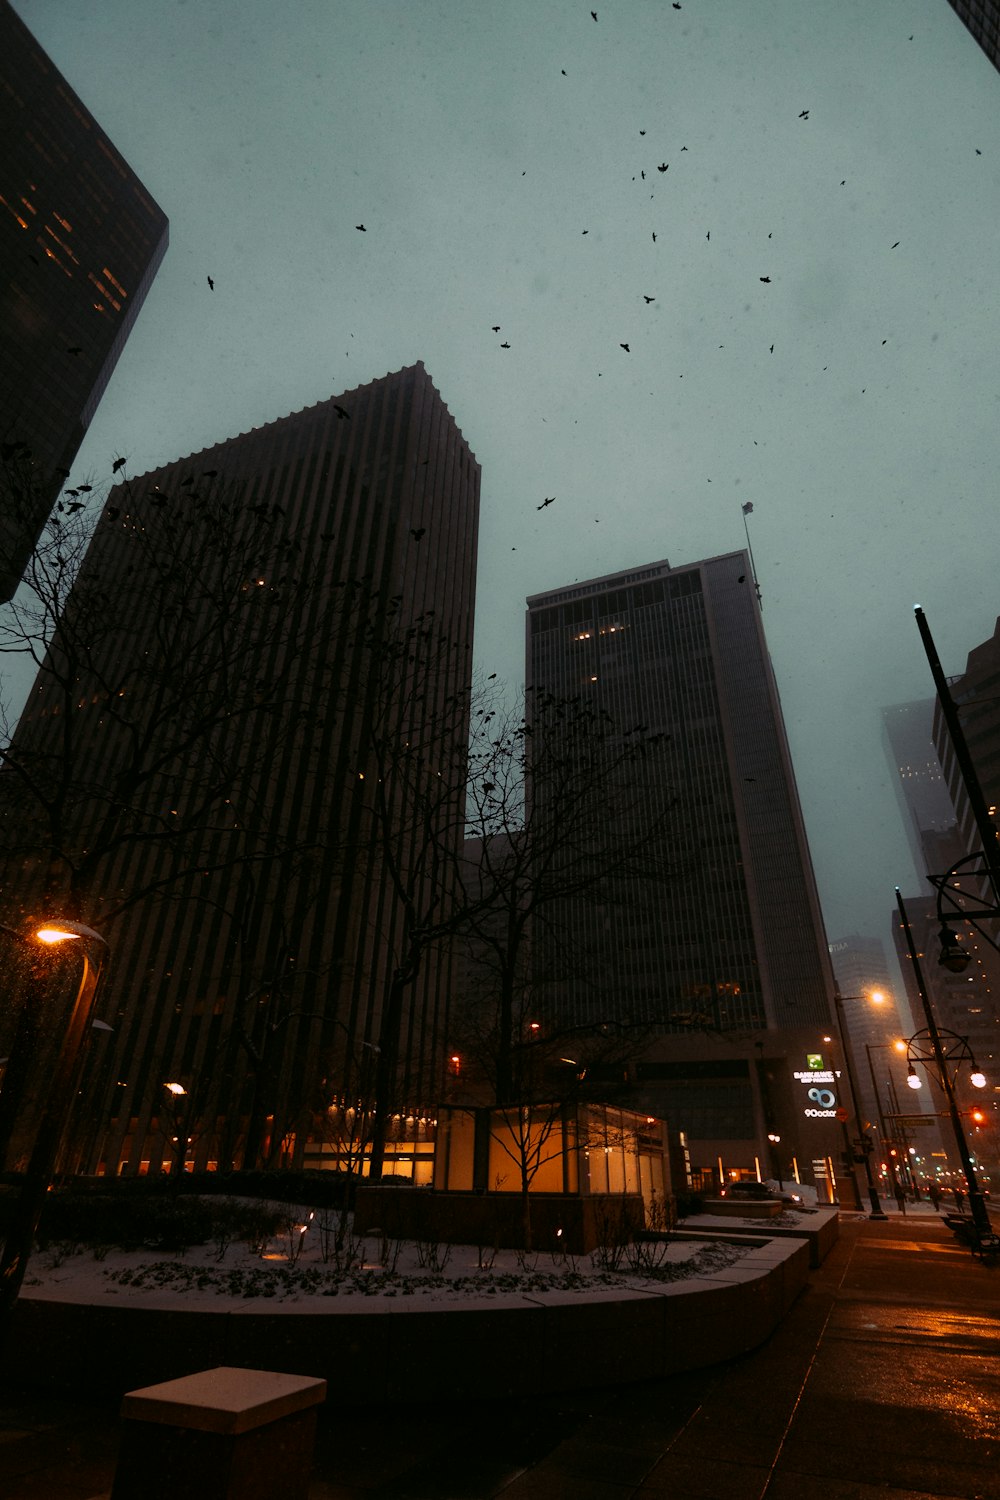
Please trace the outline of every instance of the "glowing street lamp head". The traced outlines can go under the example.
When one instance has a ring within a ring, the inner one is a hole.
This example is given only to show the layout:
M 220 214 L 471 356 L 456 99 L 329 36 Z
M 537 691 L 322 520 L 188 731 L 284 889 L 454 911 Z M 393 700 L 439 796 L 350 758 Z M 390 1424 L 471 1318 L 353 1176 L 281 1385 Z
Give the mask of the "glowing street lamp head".
M 984 1074 L 980 1071 L 976 1070 L 970 1074 L 970 1083 L 978 1089 L 986 1087 L 986 1079 Z
M 44 922 L 33 931 L 32 937 L 37 941 L 49 946 L 56 945 L 69 941 L 77 941 L 82 940 L 95 941 L 106 947 L 106 940 L 92 928 L 78 921 L 62 918 L 57 918 Z
M 47 945 L 56 945 L 67 941 L 80 940 L 82 934 L 53 924 L 44 926 L 36 930 L 34 936 L 40 942 Z
M 183 1096 L 187 1094 L 187 1090 L 180 1084 L 176 1082 L 167 1082 L 164 1086 L 168 1092 L 177 1097 Z
M 913 1068 L 911 1067 L 908 1072 L 907 1081 L 907 1085 L 912 1089 L 916 1090 L 920 1089 L 922 1085 L 921 1080 Z

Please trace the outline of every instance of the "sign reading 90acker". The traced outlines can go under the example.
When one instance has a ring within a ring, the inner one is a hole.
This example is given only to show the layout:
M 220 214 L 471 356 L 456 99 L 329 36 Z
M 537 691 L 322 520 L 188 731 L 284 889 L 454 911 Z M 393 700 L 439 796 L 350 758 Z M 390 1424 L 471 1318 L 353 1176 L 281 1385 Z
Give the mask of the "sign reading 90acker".
M 836 1119 L 838 1103 L 835 1085 L 839 1076 L 834 1070 L 811 1067 L 807 1070 L 795 1071 L 793 1077 L 805 1087 L 807 1103 L 803 1109 L 804 1116 L 808 1118 L 825 1119 Z

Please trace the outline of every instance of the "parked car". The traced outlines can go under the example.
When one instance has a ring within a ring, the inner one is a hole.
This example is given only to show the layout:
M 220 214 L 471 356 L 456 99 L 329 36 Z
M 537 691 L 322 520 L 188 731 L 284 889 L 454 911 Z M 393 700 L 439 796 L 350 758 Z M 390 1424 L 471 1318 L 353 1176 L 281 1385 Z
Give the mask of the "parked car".
M 721 1191 L 721 1196 L 734 1199 L 741 1199 L 757 1201 L 764 1200 L 772 1200 L 776 1196 L 765 1183 L 749 1180 L 729 1183 Z
M 776 1182 L 760 1182 L 750 1180 L 734 1182 L 726 1185 L 721 1191 L 721 1196 L 739 1200 L 759 1201 L 779 1199 L 784 1205 L 791 1207 L 801 1207 L 803 1202 L 802 1196 L 793 1190 L 779 1187 Z
M 804 1202 L 802 1194 L 790 1187 L 786 1188 L 779 1186 L 777 1182 L 771 1180 L 765 1184 L 773 1196 L 779 1197 L 786 1206 L 801 1208 Z

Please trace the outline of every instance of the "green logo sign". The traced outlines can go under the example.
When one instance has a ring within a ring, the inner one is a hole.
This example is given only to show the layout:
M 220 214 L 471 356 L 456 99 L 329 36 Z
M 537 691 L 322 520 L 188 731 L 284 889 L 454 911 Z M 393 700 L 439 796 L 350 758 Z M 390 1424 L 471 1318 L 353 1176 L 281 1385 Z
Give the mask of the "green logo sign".
M 817 1071 L 824 1069 L 824 1062 L 821 1054 L 812 1053 L 806 1055 L 807 1066 L 809 1070 Z

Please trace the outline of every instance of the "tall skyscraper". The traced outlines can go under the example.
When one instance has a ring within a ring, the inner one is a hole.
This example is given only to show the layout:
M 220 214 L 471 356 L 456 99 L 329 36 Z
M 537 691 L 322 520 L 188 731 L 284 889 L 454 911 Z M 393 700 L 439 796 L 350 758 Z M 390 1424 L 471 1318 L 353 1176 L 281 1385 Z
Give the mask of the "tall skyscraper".
M 198 1164 L 322 1161 L 324 1112 L 359 1093 L 386 1048 L 385 1018 L 391 992 L 398 1007 L 397 1141 L 390 1152 L 416 1169 L 422 1104 L 433 1104 L 445 1064 L 449 961 L 443 950 L 421 950 L 410 910 L 427 911 L 426 829 L 462 856 L 464 786 L 442 779 L 467 746 L 480 474 L 478 463 L 420 363 L 163 467 L 112 492 L 66 611 L 69 627 L 100 623 L 70 688 L 58 665 L 80 633 L 57 646 L 58 661 L 40 675 L 14 739 L 14 766 L 0 775 L 9 856 L 0 893 L 6 920 L 21 918 L 37 874 L 61 872 L 74 912 L 105 933 L 114 956 L 101 1013 L 114 1030 L 96 1040 L 74 1139 L 80 1168 L 110 1173 L 160 1170 L 177 1152 Z M 25 777 L 61 777 L 70 825 L 55 837 L 46 806 L 26 807 Z M 59 770 L 60 730 L 71 736 L 72 764 Z
M 11 596 L 87 430 L 165 252 L 169 231 L 166 217 L 6 1 L 0 0 L 0 405 L 0 501 L 0 601 Z
M 675 568 L 665 560 L 533 596 L 528 601 L 527 679 L 532 689 L 589 701 L 623 724 L 666 736 L 659 798 L 674 810 L 670 855 L 675 874 L 664 884 L 636 884 L 624 909 L 594 910 L 592 902 L 567 900 L 561 916 L 567 947 L 585 960 L 550 991 L 550 1003 L 578 1022 L 615 1018 L 653 1033 L 636 1071 L 646 1104 L 689 1133 L 712 1168 L 724 1152 L 750 1169 L 777 1114 L 814 1155 L 818 1139 L 810 1134 L 817 1112 L 791 1081 L 831 1025 L 832 973 L 778 695 L 767 650 L 749 555 L 742 551 Z M 765 1061 L 780 1054 L 785 1060 L 770 1070 L 772 1088 L 765 1087 Z

